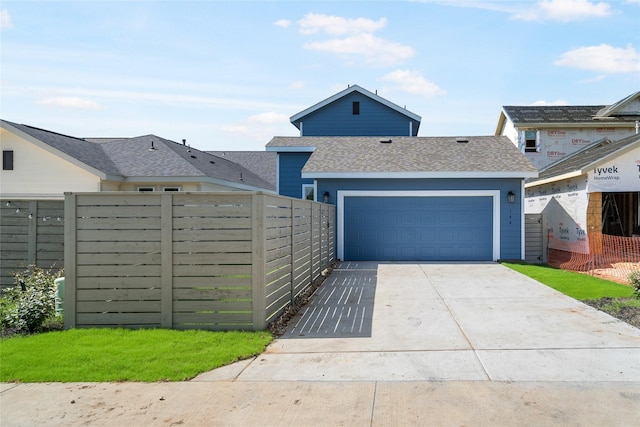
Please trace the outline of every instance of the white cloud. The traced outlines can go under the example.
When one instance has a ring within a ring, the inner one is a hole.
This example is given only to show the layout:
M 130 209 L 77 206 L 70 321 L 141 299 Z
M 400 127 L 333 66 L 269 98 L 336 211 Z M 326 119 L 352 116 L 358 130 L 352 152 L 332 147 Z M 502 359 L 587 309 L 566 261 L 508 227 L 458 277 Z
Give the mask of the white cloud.
M 100 105 L 98 103 L 84 99 L 75 97 L 54 97 L 39 101 L 38 104 L 45 105 L 66 108 L 78 109 L 85 110 L 95 110 L 100 109 Z
M 220 130 L 232 136 L 247 138 L 251 140 L 265 144 L 272 139 L 274 135 L 296 135 L 295 130 L 289 121 L 289 117 L 285 114 L 273 112 L 265 112 L 248 117 L 247 119 L 234 124 L 221 126 Z
M 415 55 L 414 51 L 411 47 L 385 40 L 368 33 L 364 33 L 342 39 L 331 39 L 326 41 L 316 42 L 309 42 L 304 45 L 305 49 L 337 54 L 343 57 L 347 62 L 355 64 L 363 62 L 368 65 L 377 66 L 389 66 L 401 63 Z
M 524 9 L 513 14 L 512 18 L 530 21 L 536 21 L 549 20 L 554 21 L 567 22 L 596 17 L 596 18 L 607 17 L 613 13 L 611 6 L 605 2 L 595 2 L 588 0 L 544 0 L 539 2 L 532 8 Z
M 314 34 L 323 32 L 330 35 L 336 35 L 370 33 L 374 32 L 382 28 L 386 25 L 386 19 L 382 18 L 377 21 L 364 18 L 349 19 L 337 16 L 309 13 L 298 21 L 301 33 L 306 34 Z
M 2 30 L 9 29 L 13 28 L 13 24 L 10 16 L 8 10 L 4 9 L 0 10 L 0 29 Z
M 292 21 L 284 19 L 281 19 L 274 22 L 274 26 L 275 25 L 282 28 L 286 28 L 290 26 Z
M 556 65 L 589 70 L 611 74 L 616 73 L 623 73 L 640 72 L 640 53 L 633 46 L 629 45 L 625 48 L 619 48 L 604 44 L 600 44 L 602 45 L 577 48 L 564 53 L 555 63 Z
M 305 85 L 304 81 L 295 81 L 288 86 L 289 89 L 295 90 L 299 90 L 303 89 Z
M 567 101 L 563 100 L 558 100 L 550 102 L 542 100 L 539 100 L 530 105 L 535 106 L 564 106 L 569 105 Z
M 419 71 L 413 70 L 396 70 L 387 74 L 383 78 L 384 81 L 394 83 L 401 91 L 422 96 L 429 97 L 446 94 L 446 91 L 441 88 L 434 83 L 425 79 Z

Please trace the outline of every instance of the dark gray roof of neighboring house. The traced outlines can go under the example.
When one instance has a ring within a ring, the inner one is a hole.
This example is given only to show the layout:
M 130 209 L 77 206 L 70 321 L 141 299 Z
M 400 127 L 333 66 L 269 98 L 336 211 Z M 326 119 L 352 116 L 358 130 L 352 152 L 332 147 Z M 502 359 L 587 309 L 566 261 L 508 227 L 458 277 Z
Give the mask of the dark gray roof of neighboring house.
M 640 135 L 635 135 L 616 141 L 612 141 L 606 138 L 595 142 L 578 151 L 571 154 L 558 161 L 547 166 L 539 171 L 538 177 L 527 181 L 528 184 L 544 181 L 572 173 L 583 174 L 599 164 L 607 162 L 611 158 L 622 154 L 635 147 L 640 147 Z
M 4 122 L 40 141 L 64 153 L 93 168 L 110 175 L 120 176 L 121 174 L 118 168 L 113 161 L 106 154 L 100 145 L 88 142 L 82 139 L 60 134 L 46 130 L 2 120 Z
M 266 145 L 273 150 L 285 147 L 282 151 L 290 151 L 294 147 L 316 147 L 303 169 L 303 173 L 413 173 L 417 172 L 446 173 L 523 173 L 527 176 L 536 175 L 537 170 L 507 137 L 500 136 L 442 137 L 275 137 Z M 380 141 L 392 141 L 386 143 Z
M 505 113 L 511 120 L 515 124 L 520 125 L 530 123 L 594 123 L 593 117 L 606 106 L 600 105 L 598 106 L 504 106 L 503 109 Z M 615 118 L 610 120 L 616 120 Z
M 206 151 L 210 154 L 229 160 L 238 164 L 253 172 L 268 182 L 272 184 L 274 189 L 276 185 L 277 169 L 277 153 L 264 151 Z
M 62 135 L 45 130 L 9 122 L 2 121 L 77 160 L 106 174 L 117 177 L 150 177 L 154 178 L 185 177 L 207 178 L 224 181 L 250 187 L 273 190 L 274 186 L 251 171 L 232 161 L 153 135 L 149 135 L 97 143 L 78 138 Z

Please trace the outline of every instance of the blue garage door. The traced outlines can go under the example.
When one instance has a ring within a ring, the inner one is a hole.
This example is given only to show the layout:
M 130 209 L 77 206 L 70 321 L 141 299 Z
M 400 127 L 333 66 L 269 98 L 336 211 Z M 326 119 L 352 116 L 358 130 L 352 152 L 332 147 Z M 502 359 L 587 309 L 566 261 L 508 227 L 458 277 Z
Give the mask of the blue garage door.
M 426 260 L 443 261 L 452 260 L 477 261 L 493 259 L 493 197 L 344 197 L 344 260 Z

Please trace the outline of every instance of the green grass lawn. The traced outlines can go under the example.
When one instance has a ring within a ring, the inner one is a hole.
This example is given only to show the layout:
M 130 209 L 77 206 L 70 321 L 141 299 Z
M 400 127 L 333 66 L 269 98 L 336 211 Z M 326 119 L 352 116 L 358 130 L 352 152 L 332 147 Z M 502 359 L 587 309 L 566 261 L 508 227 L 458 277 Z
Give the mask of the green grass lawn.
M 240 332 L 182 331 L 162 329 L 131 330 L 121 329 L 72 329 L 64 331 L 53 332 L 24 336 L 17 336 L 0 340 L 0 382 L 52 382 L 177 381 L 190 379 L 200 373 L 262 353 L 273 337 L 268 331 L 250 332 Z
M 590 300 L 599 299 L 607 297 L 614 298 L 624 298 L 633 296 L 633 287 L 627 286 L 588 275 L 559 269 L 544 265 L 523 264 L 509 263 L 501 263 L 504 265 L 551 287 L 561 292 L 578 300 Z

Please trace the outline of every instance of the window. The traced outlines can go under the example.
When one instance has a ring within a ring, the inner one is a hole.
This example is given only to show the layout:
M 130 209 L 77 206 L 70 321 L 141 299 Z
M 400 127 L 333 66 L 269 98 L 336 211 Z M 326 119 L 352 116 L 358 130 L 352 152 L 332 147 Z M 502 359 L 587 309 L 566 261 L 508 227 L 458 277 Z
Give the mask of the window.
M 314 185 L 312 184 L 303 184 L 302 189 L 302 191 L 303 199 L 312 201 L 315 200 L 314 195 Z
M 525 131 L 525 152 L 537 152 L 537 132 L 535 131 Z
M 180 191 L 180 187 L 163 187 L 163 191 L 168 192 L 178 192 Z
M 352 114 L 355 115 L 359 115 L 360 113 L 360 105 L 359 101 L 354 101 L 352 104 Z
M 153 187 L 138 187 L 137 191 L 138 190 L 140 192 L 151 192 L 155 191 L 155 188 Z
M 3 166 L 3 170 L 12 170 L 14 169 L 13 162 L 13 151 L 11 150 L 3 150 L 2 162 Z

